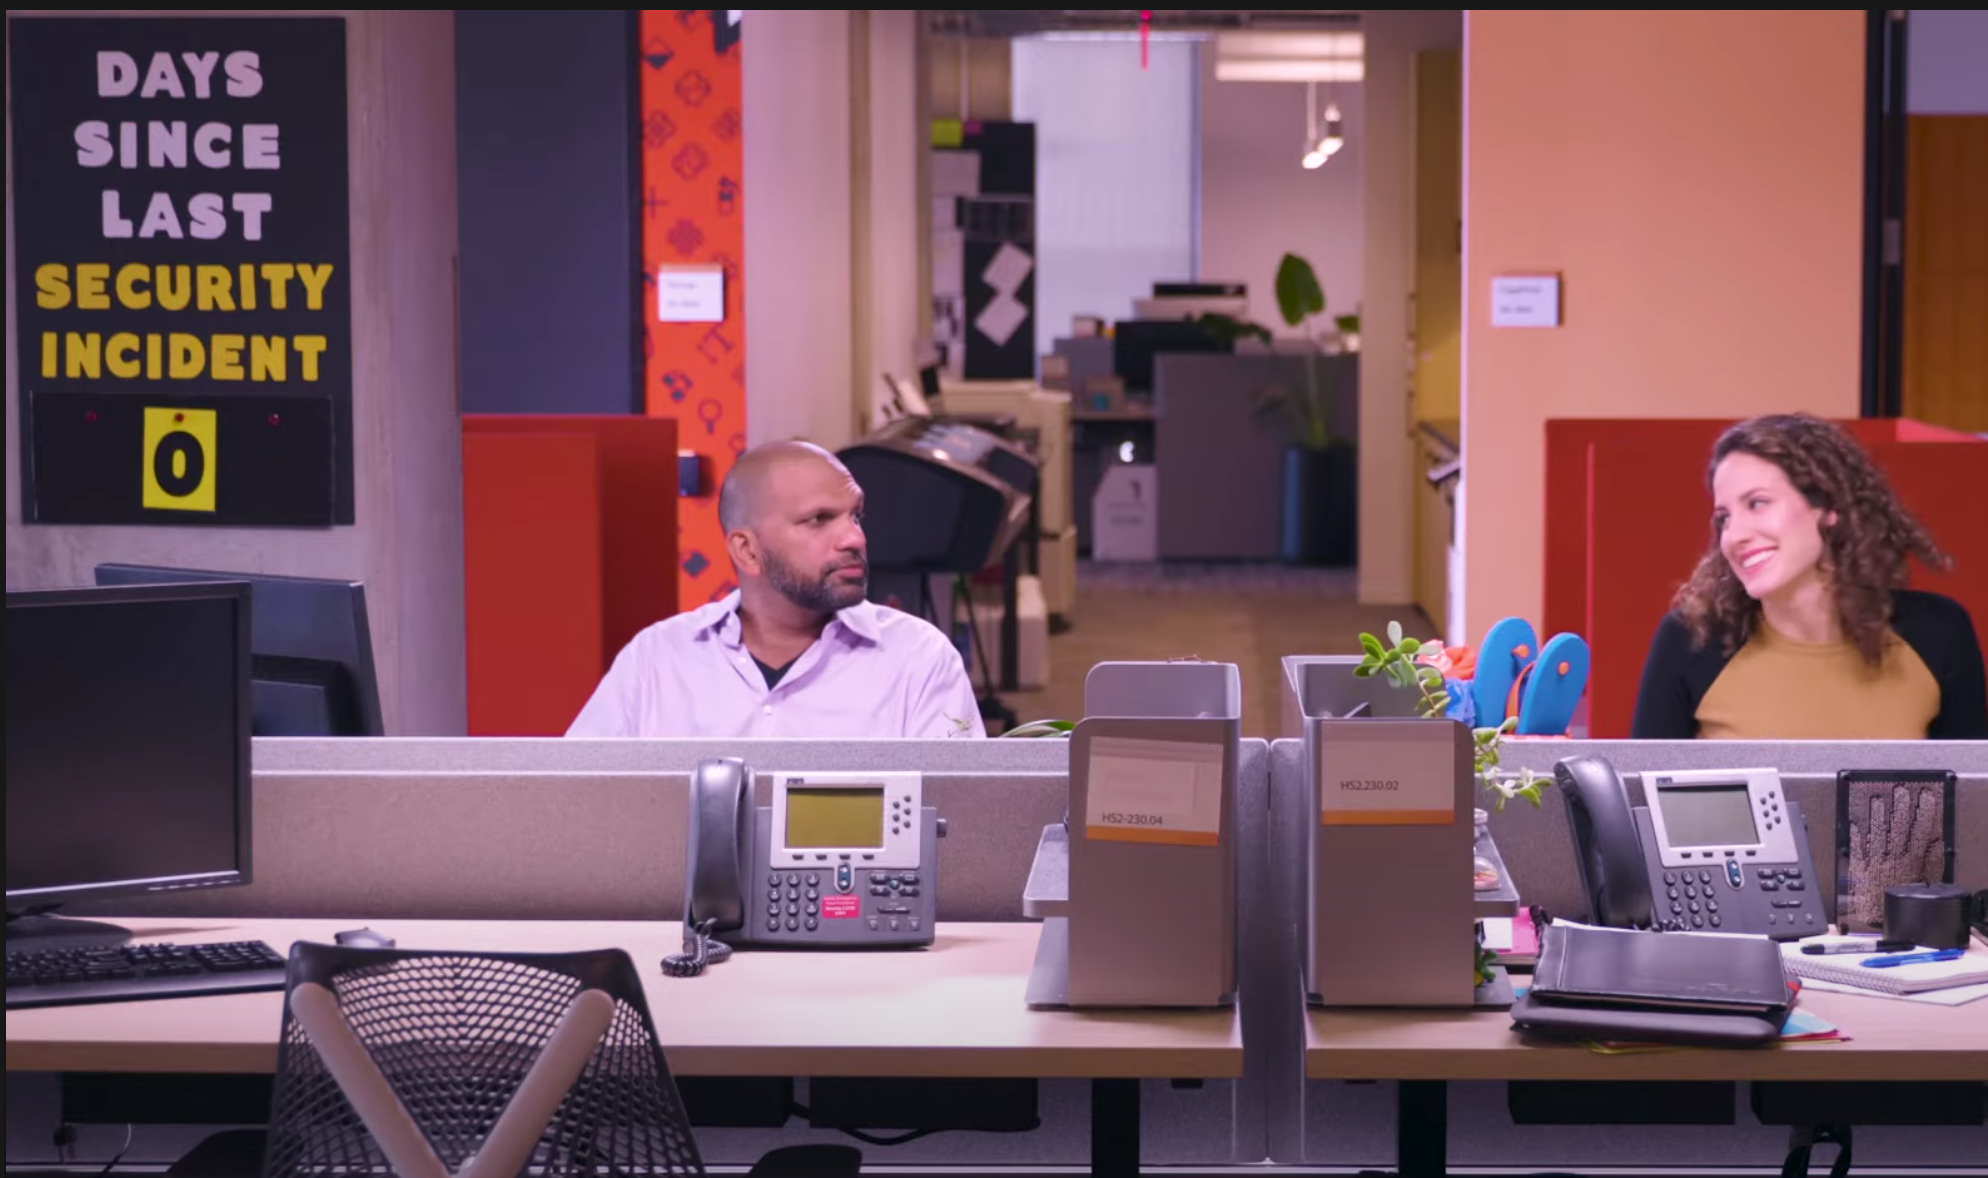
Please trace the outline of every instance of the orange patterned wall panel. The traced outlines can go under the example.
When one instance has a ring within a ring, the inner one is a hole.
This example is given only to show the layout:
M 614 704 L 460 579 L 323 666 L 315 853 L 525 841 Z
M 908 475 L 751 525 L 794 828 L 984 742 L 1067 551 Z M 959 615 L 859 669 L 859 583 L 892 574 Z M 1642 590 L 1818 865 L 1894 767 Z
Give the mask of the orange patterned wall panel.
M 743 292 L 742 93 L 740 25 L 726 25 L 724 10 L 644 10 L 640 18 L 641 190 L 644 308 L 645 403 L 648 415 L 677 418 L 680 448 L 702 456 L 708 494 L 678 502 L 679 609 L 689 610 L 729 593 L 735 584 L 717 520 L 715 489 L 744 445 L 746 416 Z M 655 277 L 660 266 L 718 265 L 725 271 L 725 321 L 718 323 L 661 323 L 657 318 Z

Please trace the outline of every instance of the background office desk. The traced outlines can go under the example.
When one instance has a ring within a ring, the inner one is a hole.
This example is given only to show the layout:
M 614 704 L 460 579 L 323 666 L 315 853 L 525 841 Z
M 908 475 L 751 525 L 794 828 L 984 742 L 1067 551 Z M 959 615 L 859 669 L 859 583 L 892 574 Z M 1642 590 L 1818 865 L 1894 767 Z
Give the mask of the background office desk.
M 1138 1079 L 1235 1078 L 1243 1074 L 1239 1012 L 1058 1012 L 1029 1010 L 1023 998 L 1040 928 L 1037 923 L 941 923 L 929 950 L 898 953 L 740 953 L 693 979 L 664 978 L 659 960 L 680 949 L 680 926 L 662 922 L 465 922 L 259 919 L 231 921 L 162 918 L 119 921 L 143 939 L 185 942 L 261 939 L 283 952 L 299 938 L 330 943 L 336 931 L 370 925 L 405 947 L 530 952 L 615 947 L 626 949 L 639 970 L 670 1071 L 684 1076 L 767 1076 L 1085 1078 L 1093 1080 L 1093 1171 L 1134 1174 L 1139 1156 Z M 5 1065 L 9 1071 L 266 1073 L 275 1070 L 283 995 L 273 992 L 9 1011 Z
M 1603 1056 L 1578 1043 L 1542 1043 L 1515 1035 L 1507 1012 L 1306 1009 L 1305 1074 L 1307 1079 L 1398 1080 L 1398 1166 L 1401 1173 L 1442 1174 L 1446 1159 L 1446 1082 L 1453 1080 L 1666 1081 L 1988 1081 L 1988 1011 L 1980 1003 L 1954 1008 L 1897 1000 L 1809 990 L 1802 994 L 1799 1005 L 1853 1036 L 1848 1042 L 1785 1045 L 1761 1049 L 1685 1049 Z

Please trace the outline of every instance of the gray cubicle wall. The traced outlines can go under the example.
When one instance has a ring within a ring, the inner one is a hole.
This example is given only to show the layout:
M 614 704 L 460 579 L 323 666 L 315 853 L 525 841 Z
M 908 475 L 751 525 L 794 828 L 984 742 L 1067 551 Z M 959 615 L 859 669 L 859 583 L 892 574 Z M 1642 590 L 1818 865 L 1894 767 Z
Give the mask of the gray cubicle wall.
M 1799 806 L 1807 824 L 1811 858 L 1826 880 L 1834 878 L 1836 817 L 1835 784 L 1839 770 L 1947 769 L 1959 775 L 1956 808 L 1956 882 L 1972 890 L 1988 888 L 1988 743 L 1909 741 L 1854 742 L 1597 741 L 1523 740 L 1504 744 L 1501 767 L 1513 773 L 1527 768 L 1549 775 L 1558 760 L 1578 753 L 1605 757 L 1620 770 L 1634 806 L 1644 804 L 1640 774 L 1645 770 L 1773 768 L 1780 773 L 1786 796 Z M 1577 915 L 1586 908 L 1574 866 L 1564 803 L 1549 787 L 1538 810 L 1521 801 L 1491 815 L 1491 831 L 1526 902 L 1563 915 Z M 1824 910 L 1834 918 L 1835 887 L 1824 887 Z
M 1835 773 L 1845 769 L 1951 769 L 1958 775 L 1956 811 L 1956 881 L 1972 890 L 1988 887 L 1988 742 L 1757 742 L 1517 740 L 1504 745 L 1502 768 L 1550 773 L 1555 762 L 1576 754 L 1606 756 L 1622 774 L 1633 804 L 1642 804 L 1640 773 L 1669 769 L 1775 768 L 1808 824 L 1811 851 L 1819 873 L 1834 878 Z M 1552 1126 L 1514 1127 L 1504 1109 L 1504 1084 L 1453 1084 L 1450 1088 L 1452 1166 L 1627 1166 L 1778 1167 L 1787 1148 L 1787 1129 L 1757 1125 L 1745 1113 L 1730 1127 Z M 1392 1085 L 1300 1081 L 1272 1086 L 1267 1129 L 1272 1160 L 1280 1163 L 1391 1165 L 1394 1157 Z M 1269 876 L 1263 893 L 1280 909 L 1274 917 L 1245 926 L 1247 935 L 1272 935 L 1273 943 L 1252 950 L 1270 973 L 1296 978 L 1303 951 L 1304 834 L 1314 820 L 1301 740 L 1274 741 L 1270 754 Z M 1549 787 L 1538 810 L 1521 801 L 1491 815 L 1490 829 L 1523 902 L 1563 916 L 1579 916 L 1586 908 L 1575 869 L 1564 804 Z M 1858 1128 L 1857 1159 L 1944 1167 L 1981 1155 L 1988 1129 Z M 1265 1036 L 1283 1056 L 1269 1069 L 1273 1076 L 1302 1076 L 1303 1012 L 1294 997 L 1270 1012 Z M 1825 887 L 1825 907 L 1834 915 L 1834 887 Z
M 593 919 L 677 921 L 681 915 L 689 773 L 705 757 L 740 756 L 755 770 L 915 770 L 925 774 L 924 798 L 949 824 L 937 868 L 939 915 L 945 921 L 1021 921 L 1023 890 L 1044 827 L 1065 819 L 1069 744 L 1061 740 L 867 740 L 257 739 L 254 743 L 254 882 L 246 887 L 111 901 L 77 909 L 106 915 L 293 916 L 368 921 L 391 936 L 393 919 Z M 1245 1077 L 1178 1088 L 1163 1080 L 1141 1084 L 1148 1164 L 1260 1163 L 1267 1155 L 1263 1114 L 1272 1077 L 1248 1070 L 1248 1061 L 1276 1058 L 1263 1036 L 1271 1004 L 1248 997 L 1272 979 L 1245 953 L 1239 965 L 1245 1045 Z M 1041 1090 L 1042 1130 L 1027 1135 L 941 1134 L 904 1147 L 867 1151 L 879 1164 L 1074 1164 L 1088 1158 L 1088 1083 L 1045 1080 Z M 1276 909 L 1261 892 L 1269 807 L 1268 744 L 1244 739 L 1238 769 L 1239 943 L 1268 943 L 1262 920 Z M 725 1163 L 752 1158 L 772 1144 L 843 1138 L 789 1129 L 775 1143 L 762 1130 L 700 1132 L 709 1160 Z
M 1293 437 L 1289 416 L 1256 411 L 1253 400 L 1266 388 L 1279 387 L 1302 394 L 1307 381 L 1305 356 L 1284 354 L 1165 353 L 1154 359 L 1155 460 L 1159 485 L 1158 552 L 1161 559 L 1273 559 L 1280 554 L 1283 454 Z M 1358 438 L 1359 374 L 1356 354 L 1315 358 L 1322 389 L 1338 388 L 1328 419 L 1335 436 Z
M 1021 894 L 1042 827 L 1064 817 L 1068 748 L 1064 741 L 624 741 L 389 739 L 335 741 L 256 739 L 256 881 L 246 888 L 93 906 L 103 914 L 280 915 L 370 918 L 391 934 L 390 918 L 678 919 L 687 773 L 703 757 L 741 754 L 757 769 L 915 769 L 927 774 L 927 798 L 951 824 L 940 850 L 941 917 L 950 920 L 1020 920 Z M 1393 1085 L 1302 1082 L 1301 927 L 1303 836 L 1310 823 L 1301 741 L 1244 741 L 1238 786 L 1239 964 L 1246 1075 L 1188 1090 L 1157 1081 L 1141 1085 L 1146 1164 L 1206 1167 L 1228 1163 L 1390 1164 L 1393 1157 Z M 1834 773 L 1841 768 L 1951 768 L 1960 774 L 1957 877 L 1969 888 L 1988 887 L 1988 745 L 1967 743 L 1510 742 L 1504 765 L 1548 771 L 1564 755 L 1608 755 L 1638 792 L 1636 773 L 1654 768 L 1777 767 L 1808 820 L 1819 871 L 1831 860 Z M 1452 1162 L 1457 1165 L 1779 1165 L 1787 1132 L 1750 1123 L 1680 1134 L 1675 1128 L 1512 1127 L 1500 1084 L 1451 1084 Z M 1077 1164 L 1087 1156 L 1088 1085 L 1052 1080 L 1042 1087 L 1043 1130 L 1022 1136 L 945 1133 L 900 1148 L 870 1151 L 877 1164 Z M 1492 817 L 1492 830 L 1523 899 L 1565 914 L 1582 908 L 1562 806 L 1551 790 L 1539 811 L 1520 803 Z M 1858 1130 L 1859 1159 L 1944 1165 L 1979 1155 L 1988 1130 Z M 9 1076 L 9 1160 L 49 1140 L 27 1103 L 29 1078 Z M 755 1156 L 769 1143 L 759 1130 L 701 1132 L 710 1160 L 723 1164 Z M 839 1138 L 790 1130 L 780 1141 Z

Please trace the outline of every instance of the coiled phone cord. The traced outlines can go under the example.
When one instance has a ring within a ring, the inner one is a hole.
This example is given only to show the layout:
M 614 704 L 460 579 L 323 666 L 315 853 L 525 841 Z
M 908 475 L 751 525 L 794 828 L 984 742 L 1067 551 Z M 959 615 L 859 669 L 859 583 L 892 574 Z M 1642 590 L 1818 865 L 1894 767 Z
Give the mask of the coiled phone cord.
M 716 919 L 707 919 L 693 925 L 686 921 L 684 928 L 683 953 L 665 956 L 661 963 L 662 972 L 669 977 L 687 978 L 701 974 L 707 965 L 723 961 L 733 954 L 732 947 L 718 940 L 712 935 Z

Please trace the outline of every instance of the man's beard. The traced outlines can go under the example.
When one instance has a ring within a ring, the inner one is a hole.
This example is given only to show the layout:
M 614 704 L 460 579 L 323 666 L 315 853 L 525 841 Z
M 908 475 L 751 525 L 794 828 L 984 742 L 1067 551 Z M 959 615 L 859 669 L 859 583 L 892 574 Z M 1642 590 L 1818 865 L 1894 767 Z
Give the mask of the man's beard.
M 810 581 L 796 567 L 785 562 L 770 552 L 762 552 L 762 562 L 768 583 L 785 598 L 800 608 L 822 614 L 832 614 L 863 601 L 867 593 L 867 568 L 865 562 L 855 562 L 865 575 L 854 583 L 839 583 L 834 578 L 836 574 L 850 566 L 852 562 L 844 559 L 829 565 Z

